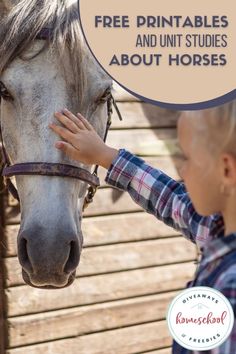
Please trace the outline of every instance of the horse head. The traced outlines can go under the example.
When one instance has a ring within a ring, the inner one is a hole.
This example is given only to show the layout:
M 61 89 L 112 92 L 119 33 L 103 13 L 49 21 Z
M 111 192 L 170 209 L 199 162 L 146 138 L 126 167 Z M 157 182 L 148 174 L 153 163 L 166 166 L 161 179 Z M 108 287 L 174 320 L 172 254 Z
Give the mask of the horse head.
M 91 166 L 72 161 L 53 147 L 58 138 L 48 127 L 49 122 L 54 121 L 54 112 L 67 108 L 74 112 L 82 112 L 94 127 L 102 138 L 105 134 L 107 115 L 107 107 L 101 99 L 111 87 L 112 81 L 100 68 L 88 50 L 81 34 L 78 18 L 77 4 L 67 0 L 4 0 L 5 14 L 0 26 L 0 79 L 2 88 L 1 117 L 2 134 L 6 150 L 12 164 L 27 162 L 42 162 L 68 164 L 91 170 Z M 59 288 L 67 286 L 73 282 L 79 261 L 83 243 L 83 237 L 81 229 L 82 208 L 88 184 L 73 178 L 59 177 L 18 175 L 16 179 L 21 209 L 21 224 L 17 240 L 18 246 L 18 255 L 25 282 L 31 286 L 43 288 Z M 36 39 L 44 28 L 50 33 L 47 39 Z

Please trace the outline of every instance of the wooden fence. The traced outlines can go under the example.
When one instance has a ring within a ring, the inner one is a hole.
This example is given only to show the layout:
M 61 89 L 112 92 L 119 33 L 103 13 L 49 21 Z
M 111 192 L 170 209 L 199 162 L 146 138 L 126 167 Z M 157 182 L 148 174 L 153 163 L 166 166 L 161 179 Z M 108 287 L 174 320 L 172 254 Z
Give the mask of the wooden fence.
M 112 354 L 128 354 L 135 353 L 170 354 L 172 340 L 167 328 L 166 313 L 171 300 L 185 285 L 187 281 L 193 277 L 197 255 L 197 248 L 177 232 L 163 224 L 152 216 L 142 211 L 127 194 L 110 187 L 103 183 L 92 204 L 86 211 L 83 222 L 83 230 L 85 243 L 76 280 L 70 287 L 60 290 L 41 290 L 32 288 L 24 284 L 16 254 L 16 240 L 20 219 L 19 206 L 6 205 L 3 209 L 3 198 L 1 198 L 1 225 L 0 244 L 1 248 L 0 265 L 0 354 Z M 175 157 L 176 147 L 176 128 L 177 116 L 176 112 L 165 110 L 139 101 L 118 88 L 115 95 L 125 121 L 121 122 L 114 115 L 112 129 L 109 133 L 108 144 L 116 148 L 124 147 L 143 158 L 152 165 L 161 169 L 174 178 L 178 178 L 176 167 L 179 158 Z M 103 182 L 106 171 L 100 168 L 100 177 Z

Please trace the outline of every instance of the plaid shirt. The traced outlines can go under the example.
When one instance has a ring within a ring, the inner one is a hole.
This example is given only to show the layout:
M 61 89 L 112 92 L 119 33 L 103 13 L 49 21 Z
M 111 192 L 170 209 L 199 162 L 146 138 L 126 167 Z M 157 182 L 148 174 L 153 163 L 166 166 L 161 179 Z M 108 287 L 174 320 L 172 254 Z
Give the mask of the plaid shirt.
M 224 256 L 232 251 L 235 262 L 224 272 L 219 275 L 211 286 L 218 290 L 226 296 L 230 302 L 236 316 L 236 232 L 224 238 L 224 222 L 221 214 L 216 214 L 205 217 L 198 214 L 195 210 L 183 183 L 175 181 L 160 170 L 152 168 L 142 159 L 132 154 L 124 149 L 120 149 L 118 155 L 113 161 L 107 173 L 105 180 L 108 184 L 113 186 L 123 191 L 127 191 L 133 200 L 138 204 L 147 212 L 152 214 L 158 219 L 182 233 L 185 238 L 198 245 L 202 252 L 202 257 L 197 270 L 195 274 L 198 275 L 196 280 L 187 283 L 188 288 L 193 284 L 196 286 L 205 286 L 205 282 L 211 275 L 216 266 L 219 266 Z M 188 354 L 186 353 L 201 354 L 205 353 L 212 354 L 236 354 L 236 320 L 233 329 L 227 340 L 217 348 L 207 351 L 190 351 L 181 347 L 174 341 L 173 346 L 173 354 Z

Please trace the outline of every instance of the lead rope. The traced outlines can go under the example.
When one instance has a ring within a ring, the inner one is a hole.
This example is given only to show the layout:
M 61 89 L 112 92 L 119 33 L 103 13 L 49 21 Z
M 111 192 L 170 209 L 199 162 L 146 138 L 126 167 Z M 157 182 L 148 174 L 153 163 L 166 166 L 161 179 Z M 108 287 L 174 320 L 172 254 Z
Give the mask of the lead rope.
M 113 105 L 115 109 L 120 121 L 122 121 L 122 117 L 118 107 L 113 96 L 111 92 L 108 93 L 107 106 L 107 112 L 108 116 L 106 128 L 104 138 L 103 140 L 105 144 L 107 138 L 108 132 L 110 128 L 112 121 L 113 107 Z M 83 207 L 83 212 L 93 201 L 93 199 L 98 188 L 98 187 L 89 186 L 86 197 L 85 196 Z M 98 174 L 97 174 L 99 166 L 97 165 L 96 165 L 92 174 L 98 177 Z

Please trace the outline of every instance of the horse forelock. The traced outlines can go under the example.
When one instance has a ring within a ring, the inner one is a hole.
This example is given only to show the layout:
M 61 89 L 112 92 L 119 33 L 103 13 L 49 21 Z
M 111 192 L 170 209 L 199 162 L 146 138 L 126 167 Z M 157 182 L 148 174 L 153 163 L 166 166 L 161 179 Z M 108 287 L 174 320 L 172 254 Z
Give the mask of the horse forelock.
M 61 65 L 69 61 L 63 59 L 69 55 L 70 71 L 73 71 L 73 75 L 76 92 L 76 96 L 81 102 L 86 82 L 83 62 L 84 54 L 84 43 L 79 22 L 79 17 L 77 7 L 77 3 L 73 0 L 20 0 L 3 19 L 0 24 L 0 76 L 16 57 L 23 55 L 24 51 L 31 45 L 39 33 L 45 28 L 50 29 L 50 39 L 45 44 L 45 48 L 49 47 L 56 51 L 56 55 L 61 59 Z

